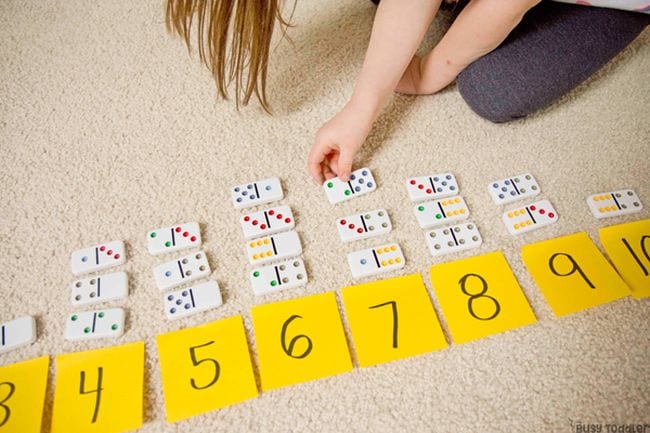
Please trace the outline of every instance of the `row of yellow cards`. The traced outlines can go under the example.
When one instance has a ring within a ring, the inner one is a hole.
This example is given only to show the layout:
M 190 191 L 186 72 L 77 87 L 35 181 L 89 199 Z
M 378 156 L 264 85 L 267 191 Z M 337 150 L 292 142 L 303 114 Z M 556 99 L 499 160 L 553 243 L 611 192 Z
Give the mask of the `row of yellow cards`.
M 646 243 L 650 236 L 650 220 L 600 229 L 601 242 L 623 278 L 616 272 L 585 232 L 524 246 L 522 253 L 524 263 L 555 313 L 560 316 L 618 299 L 632 293 L 638 298 L 650 296 L 650 263 Z M 173 422 L 252 398 L 259 394 L 242 316 L 236 316 L 196 327 L 157 336 L 167 420 Z M 335 294 L 331 292 L 255 307 L 251 311 L 261 389 L 267 391 L 281 387 L 351 371 L 351 355 Z M 144 356 L 144 342 L 92 351 L 58 355 L 56 359 L 57 372 L 51 433 L 120 432 L 138 428 L 142 423 Z M 442 349 L 448 345 L 427 290 L 420 275 L 415 274 L 343 288 L 341 296 L 358 365 L 365 367 Z M 537 320 L 503 253 L 495 252 L 430 267 L 432 285 L 454 342 L 460 344 L 533 323 Z M 41 431 L 41 417 L 49 367 L 49 356 L 0 368 L 0 432 L 36 433 Z

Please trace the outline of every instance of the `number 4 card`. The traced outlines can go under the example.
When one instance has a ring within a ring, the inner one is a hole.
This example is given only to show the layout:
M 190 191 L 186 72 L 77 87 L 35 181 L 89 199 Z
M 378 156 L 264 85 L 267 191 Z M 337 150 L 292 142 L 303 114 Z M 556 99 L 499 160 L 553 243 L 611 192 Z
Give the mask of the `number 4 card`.
M 258 392 L 252 367 L 246 335 L 241 315 L 182 330 L 156 336 L 160 360 L 167 421 L 174 422 L 258 396 Z
M 118 433 L 137 429 L 142 425 L 143 407 L 144 348 L 144 341 L 124 345 L 89 351 L 63 354 L 56 357 L 56 382 L 51 433 Z
M 504 256 L 500 251 L 433 266 L 429 269 L 433 287 L 455 343 L 460 344 L 519 327 L 534 323 L 536 319 L 524 294 L 510 268 Z
M 351 371 L 352 364 L 334 292 L 330 292 L 281 302 L 257 306 L 252 309 L 252 315 L 262 387 L 264 391 Z
M 626 296 L 630 294 L 630 290 L 584 231 L 574 234 L 523 246 L 522 253 L 524 263 L 554 312 L 558 316 L 562 316 L 616 300 Z
M 650 254 L 648 248 L 650 244 L 650 218 L 640 221 L 601 228 L 599 232 L 601 242 L 609 257 L 622 277 L 632 290 L 632 295 L 638 299 L 650 297 Z
M 342 290 L 343 301 L 359 364 L 362 368 L 407 357 L 443 349 L 448 346 L 434 309 L 420 274 L 410 275 L 347 287 Z

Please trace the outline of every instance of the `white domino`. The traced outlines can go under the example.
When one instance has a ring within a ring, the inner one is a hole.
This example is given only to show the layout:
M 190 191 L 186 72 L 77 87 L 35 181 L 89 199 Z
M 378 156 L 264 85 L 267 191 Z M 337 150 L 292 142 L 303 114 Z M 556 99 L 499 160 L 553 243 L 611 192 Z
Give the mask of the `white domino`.
M 107 309 L 74 313 L 68 316 L 65 328 L 65 338 L 72 341 L 116 337 L 120 336 L 124 333 L 125 319 L 125 313 L 123 309 L 119 308 Z
M 154 276 L 157 286 L 161 290 L 166 290 L 195 280 L 210 275 L 211 271 L 205 252 L 199 251 L 182 256 L 177 259 L 166 262 L 157 266 L 153 269 Z
M 147 233 L 147 247 L 150 254 L 155 255 L 172 252 L 194 247 L 199 247 L 202 242 L 199 223 L 191 222 L 152 230 Z
M 482 243 L 482 239 L 479 231 L 476 225 L 471 222 L 466 222 L 447 227 L 439 228 L 433 230 L 425 233 L 425 239 L 432 256 L 437 256 L 471 249 L 479 247 Z
M 599 219 L 618 216 L 638 212 L 644 208 L 639 198 L 633 190 L 627 189 L 617 191 L 607 192 L 591 195 L 587 199 L 587 203 L 594 217 Z
M 541 200 L 525 206 L 507 211 L 503 214 L 502 219 L 508 231 L 514 235 L 527 232 L 555 223 L 559 218 L 557 212 L 548 200 Z
M 23 316 L 10 321 L 6 322 L 0 324 L 0 353 L 6 352 L 33 343 L 36 339 L 36 326 L 34 318 L 30 316 Z
M 342 242 L 350 242 L 356 240 L 364 239 L 388 233 L 392 231 L 392 225 L 386 209 L 378 209 L 346 216 L 337 220 L 336 225 Z
M 245 239 L 249 239 L 269 235 L 294 228 L 295 224 L 294 218 L 290 206 L 283 205 L 256 212 L 245 214 L 240 218 L 240 222 Z
M 330 204 L 334 204 L 354 198 L 371 192 L 376 189 L 376 183 L 372 174 L 368 167 L 352 171 L 349 182 L 342 182 L 338 177 L 326 181 L 322 184 Z
M 429 228 L 467 219 L 469 216 L 469 209 L 461 196 L 454 197 L 430 201 L 419 204 L 414 207 L 416 218 L 421 228 Z
M 513 202 L 525 198 L 536 196 L 541 192 L 539 185 L 533 175 L 529 173 L 519 175 L 491 182 L 488 186 L 488 191 L 494 203 L 498 205 Z
M 257 266 L 284 259 L 300 255 L 302 251 L 301 243 L 297 232 L 293 231 L 289 231 L 261 238 L 247 242 L 246 246 L 247 256 L 251 265 Z
M 128 296 L 128 278 L 126 272 L 117 272 L 93 277 L 88 277 L 74 281 L 71 285 L 71 301 L 74 306 L 92 304 L 117 299 L 122 299 Z
M 231 189 L 231 195 L 234 207 L 240 209 L 263 204 L 283 199 L 284 195 L 280 181 L 277 177 L 273 177 L 259 181 L 237 185 Z
M 106 243 L 100 244 L 75 251 L 71 254 L 71 270 L 74 275 L 79 275 L 99 271 L 125 263 L 126 258 L 125 251 L 125 247 L 123 241 L 112 241 Z
M 308 278 L 303 260 L 299 258 L 295 258 L 286 261 L 252 270 L 249 274 L 252 288 L 255 295 L 261 295 L 272 292 L 304 286 L 307 282 Z
M 208 281 L 203 283 L 169 293 L 164 296 L 164 303 L 165 313 L 168 319 L 175 319 L 189 316 L 222 305 L 222 298 L 218 284 L 214 281 Z
M 418 202 L 429 199 L 438 199 L 453 196 L 459 194 L 459 187 L 454 175 L 450 173 L 441 173 L 428 176 L 414 177 L 406 180 L 406 187 L 411 201 Z
M 391 243 L 377 247 L 349 253 L 347 257 L 348 262 L 353 278 L 357 279 L 368 276 L 389 272 L 403 268 L 405 264 L 405 259 L 399 244 Z

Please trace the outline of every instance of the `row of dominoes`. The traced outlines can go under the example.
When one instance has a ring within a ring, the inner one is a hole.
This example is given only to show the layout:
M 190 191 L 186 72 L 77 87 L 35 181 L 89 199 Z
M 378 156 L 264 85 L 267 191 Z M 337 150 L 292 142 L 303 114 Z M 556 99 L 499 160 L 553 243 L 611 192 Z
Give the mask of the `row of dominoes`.
M 385 273 L 400 269 L 405 266 L 405 258 L 399 244 L 390 242 L 371 248 L 355 251 L 347 254 L 347 260 L 353 278 L 357 279 Z M 337 230 L 341 239 L 344 243 L 365 239 L 390 233 L 392 229 L 392 224 L 386 208 L 379 208 L 349 215 L 339 218 L 335 222 Z M 331 204 L 342 202 L 374 191 L 377 187 L 374 177 L 368 168 L 362 168 L 352 172 L 348 182 L 342 181 L 338 178 L 328 179 L 323 185 L 326 196 Z
M 479 247 L 482 243 L 482 238 L 476 224 L 468 220 L 470 213 L 469 208 L 460 193 L 460 187 L 453 173 L 441 173 L 425 176 L 408 178 L 405 183 L 408 195 L 412 202 L 416 202 L 414 209 L 416 219 L 421 229 L 433 229 L 425 232 L 425 241 L 432 256 L 437 256 Z
M 126 249 L 123 241 L 111 241 L 74 251 L 71 255 L 71 271 L 76 276 L 85 276 L 72 282 L 70 286 L 71 302 L 73 306 L 82 306 L 123 299 L 129 296 L 127 272 L 122 271 L 100 274 L 104 270 L 122 265 L 126 262 Z M 121 336 L 124 332 L 126 311 L 121 308 L 108 308 L 95 310 L 74 312 L 67 316 L 64 335 L 66 339 L 74 341 Z M 85 274 L 94 274 L 89 276 Z
M 240 218 L 240 223 L 246 244 L 246 252 L 249 262 L 254 267 L 249 272 L 249 278 L 253 292 L 257 295 L 304 286 L 309 281 L 304 262 L 300 256 L 303 251 L 298 233 L 294 230 L 295 220 L 291 208 L 285 204 L 260 210 L 244 213 Z M 233 204 L 237 210 L 281 200 L 285 197 L 279 178 L 274 178 L 238 185 L 232 188 L 231 193 Z
M 165 314 L 168 319 L 175 319 L 190 316 L 222 305 L 222 298 L 220 288 L 216 281 L 210 280 L 181 288 L 163 295 L 163 302 Z M 154 279 L 159 290 L 166 291 L 195 281 L 209 276 L 212 272 L 205 251 L 199 249 L 155 266 L 153 270 Z M 157 255 L 201 247 L 202 241 L 200 227 L 196 221 L 152 230 L 147 233 L 147 246 L 150 254 Z

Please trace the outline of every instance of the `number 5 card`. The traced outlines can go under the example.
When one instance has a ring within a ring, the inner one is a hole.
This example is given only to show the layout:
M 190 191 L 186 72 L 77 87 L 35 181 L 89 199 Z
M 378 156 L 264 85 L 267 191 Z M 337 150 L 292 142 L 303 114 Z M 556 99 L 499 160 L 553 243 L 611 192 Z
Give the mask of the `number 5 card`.
M 630 290 L 584 231 L 574 234 L 523 246 L 522 255 L 524 263 L 554 312 L 558 316 L 562 316 L 616 300 L 629 295 Z
M 182 330 L 156 336 L 160 360 L 167 421 L 174 422 L 255 397 L 258 392 L 252 367 L 246 335 L 241 315 Z
M 429 269 L 433 287 L 447 322 L 454 342 L 460 344 L 519 327 L 534 323 L 536 319 L 526 298 L 501 251 L 433 266 Z

